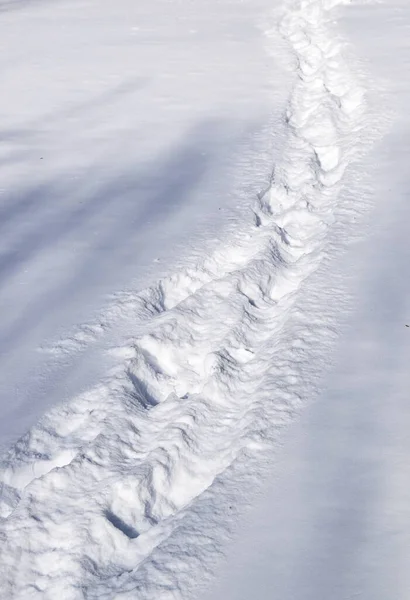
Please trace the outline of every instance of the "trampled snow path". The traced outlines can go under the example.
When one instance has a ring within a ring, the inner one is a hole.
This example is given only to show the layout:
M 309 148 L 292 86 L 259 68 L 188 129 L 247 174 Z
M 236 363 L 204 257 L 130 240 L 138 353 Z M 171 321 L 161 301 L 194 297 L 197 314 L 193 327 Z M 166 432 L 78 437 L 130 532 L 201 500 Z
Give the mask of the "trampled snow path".
M 181 546 L 168 548 L 161 563 L 154 552 L 184 523 L 184 510 L 207 490 L 211 494 L 213 481 L 240 457 L 254 456 L 271 446 L 300 403 L 301 382 L 309 368 L 309 349 L 315 342 L 315 334 L 309 330 L 310 315 L 294 309 L 306 279 L 319 267 L 326 252 L 327 234 L 332 223 L 344 172 L 354 156 L 364 121 L 363 92 L 343 58 L 343 45 L 329 25 L 331 8 L 348 3 L 337 0 L 302 0 L 286 8 L 280 29 L 294 50 L 298 76 L 287 111 L 288 139 L 280 164 L 275 167 L 271 188 L 258 198 L 254 221 L 246 236 L 233 240 L 194 268 L 163 281 L 130 299 L 137 316 L 129 345 L 116 351 L 125 357 L 121 368 L 96 387 L 68 404 L 54 408 L 13 447 L 2 462 L 0 560 L 3 567 L 0 584 L 6 598 L 174 598 L 185 593 L 182 587 L 192 568 L 200 566 L 200 545 L 212 545 L 212 532 L 206 540 L 199 538 L 189 552 Z

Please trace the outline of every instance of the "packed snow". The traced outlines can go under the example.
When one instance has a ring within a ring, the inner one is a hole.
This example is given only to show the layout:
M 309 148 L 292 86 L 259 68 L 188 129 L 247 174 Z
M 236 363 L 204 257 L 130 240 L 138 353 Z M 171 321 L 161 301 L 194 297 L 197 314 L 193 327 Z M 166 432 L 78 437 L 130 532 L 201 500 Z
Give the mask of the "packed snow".
M 405 323 L 400 322 L 400 335 L 378 337 L 377 328 L 391 297 L 372 302 L 374 321 L 366 317 L 366 308 L 391 264 L 397 266 L 385 280 L 396 301 L 409 304 L 409 286 L 395 287 L 409 255 L 406 237 L 384 202 L 386 170 L 394 171 L 386 140 L 402 168 L 401 143 L 391 141 L 392 132 L 406 132 L 405 102 L 390 103 L 388 77 L 399 81 L 403 66 L 391 75 L 389 62 L 380 58 L 380 39 L 387 43 L 393 30 L 382 31 L 382 23 L 410 22 L 404 0 L 356 5 L 346 0 L 211 1 L 141 3 L 67 0 L 0 3 L 2 56 L 0 64 L 6 85 L 0 108 L 8 127 L 2 133 L 2 290 L 1 358 L 0 587 L 5 598 L 80 599 L 256 598 L 390 598 L 386 582 L 395 579 L 395 555 L 405 565 L 405 536 L 391 542 L 389 511 L 394 511 L 393 527 L 409 532 L 399 481 L 406 471 L 394 460 L 406 446 L 403 423 L 386 408 L 387 397 L 373 384 L 375 366 L 382 372 L 396 343 L 401 343 L 400 366 L 377 379 L 386 387 L 397 380 L 394 410 L 406 417 L 405 388 L 409 338 Z M 385 477 L 390 468 L 397 486 L 379 502 L 367 478 Z M 407 219 L 403 188 L 390 181 L 401 223 Z M 407 597 L 404 571 L 393 597 Z M 371 42 L 363 33 L 369 25 L 379 33 Z M 395 232 L 403 250 L 391 251 Z M 379 440 L 387 453 L 376 459 Z

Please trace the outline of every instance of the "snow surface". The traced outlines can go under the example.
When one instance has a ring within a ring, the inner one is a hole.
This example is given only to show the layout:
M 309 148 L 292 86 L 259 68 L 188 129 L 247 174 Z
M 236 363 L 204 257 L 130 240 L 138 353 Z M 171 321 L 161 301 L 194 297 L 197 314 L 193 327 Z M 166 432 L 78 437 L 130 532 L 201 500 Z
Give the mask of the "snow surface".
M 266 54 L 264 30 L 269 2 L 262 0 L 254 2 L 171 2 L 156 0 L 154 9 L 149 2 L 64 0 L 57 2 L 14 2 L 0 2 L 1 135 L 0 206 L 0 312 L 5 316 L 0 323 L 0 444 L 8 445 L 28 429 L 49 405 L 72 397 L 103 376 L 109 364 L 103 352 L 89 344 L 109 328 L 122 339 L 114 318 L 133 315 L 132 296 L 164 276 L 196 262 L 195 256 L 214 250 L 220 238 L 248 222 L 253 199 L 266 184 L 283 130 L 281 120 L 290 80 L 283 67 L 284 43 L 277 37 L 274 57 Z M 68 351 L 87 348 L 80 360 Z
M 410 7 L 404 0 L 394 0 L 387 3 L 349 7 L 339 24 L 368 65 L 368 99 L 374 101 L 381 120 L 388 111 L 389 128 L 383 138 L 356 167 L 372 177 L 366 194 L 376 207 L 370 217 L 355 224 L 367 230 L 369 236 L 351 245 L 341 261 L 335 257 L 332 268 L 340 271 L 339 279 L 351 295 L 349 314 L 332 367 L 325 377 L 318 400 L 303 412 L 300 421 L 290 428 L 260 498 L 237 532 L 234 544 L 224 550 L 229 559 L 218 567 L 216 582 L 201 598 L 205 600 L 242 600 L 252 597 L 291 600 L 345 599 L 380 600 L 409 598 L 410 585 L 409 442 L 410 336 L 410 282 L 407 276 L 410 256 L 409 224 L 408 157 L 410 89 L 402 74 L 410 69 Z
M 261 2 L 196 2 L 159 2 L 154 15 L 148 4 L 75 2 L 3 3 L 1 43 L 12 49 L 1 66 L 9 79 L 0 112 L 7 121 L 3 194 L 5 275 L 3 310 L 11 319 L 4 325 L 2 371 L 4 379 L 2 437 L 7 448 L 1 462 L 0 581 L 5 598 L 190 598 L 217 573 L 220 581 L 204 594 L 214 598 L 277 597 L 284 598 L 404 598 L 408 584 L 404 566 L 397 584 L 394 562 L 406 563 L 406 487 L 401 485 L 406 460 L 406 365 L 410 343 L 404 318 L 408 286 L 400 276 L 408 258 L 406 188 L 402 137 L 408 130 L 405 93 L 393 105 L 391 80 L 402 81 L 381 48 L 393 37 L 385 23 L 402 22 L 394 53 L 401 53 L 408 13 L 404 2 L 350 6 L 347 0 L 290 0 L 271 5 Z M 321 397 L 285 437 L 284 431 L 321 387 Z M 368 212 L 379 198 L 373 234 L 363 241 Z M 29 77 L 36 81 L 32 98 L 24 94 Z M 362 33 L 371 23 L 377 34 L 370 39 Z M 245 507 L 257 504 L 256 513 L 246 518 Z M 386 405 L 390 387 L 395 411 Z M 401 350 L 392 362 L 392 347 Z M 385 331 L 390 318 L 394 333 Z M 343 342 L 335 349 L 340 330 Z

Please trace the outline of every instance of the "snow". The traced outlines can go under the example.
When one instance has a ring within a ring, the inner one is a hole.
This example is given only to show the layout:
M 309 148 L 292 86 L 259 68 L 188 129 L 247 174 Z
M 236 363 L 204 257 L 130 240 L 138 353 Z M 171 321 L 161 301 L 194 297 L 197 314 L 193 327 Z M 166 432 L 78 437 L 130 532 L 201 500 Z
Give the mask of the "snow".
M 407 117 L 395 126 L 402 133 L 377 151 L 380 168 L 374 182 L 377 186 L 377 207 L 370 221 L 371 233 L 367 239 L 354 246 L 344 259 L 344 268 L 355 271 L 355 302 L 347 330 L 339 345 L 334 366 L 326 376 L 318 401 L 302 412 L 301 419 L 289 429 L 275 463 L 266 479 L 265 489 L 226 549 L 227 561 L 218 566 L 216 581 L 201 597 L 205 600 L 244 600 L 255 594 L 260 598 L 275 597 L 296 600 L 315 600 L 319 598 L 378 600 L 407 598 L 410 582 L 408 569 L 410 540 L 408 468 L 410 415 L 408 402 L 410 341 L 407 327 L 410 310 L 410 291 L 408 278 L 402 276 L 408 269 L 409 247 L 407 228 L 409 212 L 406 172 L 402 167 L 402 134 L 409 131 Z M 384 18 L 374 25 L 378 27 L 389 19 Z M 353 262 L 357 256 L 359 264 L 354 269 Z M 384 202 L 387 193 L 391 202 Z
M 359 220 L 356 227 L 367 232 L 349 247 L 342 260 L 335 258 L 333 265 L 350 296 L 350 308 L 332 367 L 327 370 L 317 401 L 302 412 L 300 420 L 290 427 L 268 475 L 261 496 L 237 529 L 234 542 L 226 547 L 227 560 L 218 566 L 215 583 L 200 597 L 206 600 L 240 600 L 251 597 L 302 600 L 359 598 L 366 600 L 407 599 L 410 584 L 408 568 L 410 539 L 408 469 L 410 413 L 408 404 L 410 340 L 409 336 L 410 290 L 407 274 L 410 252 L 407 225 L 409 221 L 407 153 L 403 145 L 410 136 L 410 123 L 408 115 L 409 88 L 402 78 L 410 63 L 409 31 L 410 14 L 406 1 L 350 6 L 338 23 L 365 61 L 370 82 L 368 96 L 375 104 L 381 119 L 385 118 L 381 110 L 389 114 L 389 128 L 382 139 L 356 167 L 369 174 L 368 195 L 374 208 L 371 214 Z
M 103 377 L 108 365 L 103 352 L 89 346 L 130 306 L 133 294 L 196 261 L 196 257 L 215 248 L 219 239 L 249 220 L 250 202 L 267 182 L 282 130 L 280 120 L 288 94 L 287 77 L 279 60 L 284 44 L 279 39 L 273 58 L 266 55 L 262 24 L 266 19 L 267 2 L 243 2 L 233 11 L 231 2 L 156 2 L 154 12 L 148 3 L 70 0 L 58 2 L 2 2 L 0 45 L 2 139 L 0 185 L 1 215 L 0 266 L 3 284 L 0 293 L 0 311 L 5 315 L 0 330 L 1 371 L 0 376 L 1 410 L 0 441 L 6 445 L 17 439 L 50 405 L 72 397 Z M 87 352 L 79 359 L 66 351 L 86 346 Z M 270 138 L 273 125 L 278 139 Z
M 1 106 L 10 124 L 5 152 L 3 215 L 16 223 L 2 241 L 10 280 L 0 299 L 11 321 L 4 325 L 2 434 L 5 447 L 0 469 L 0 583 L 5 597 L 12 598 L 211 598 L 279 597 L 284 598 L 406 598 L 408 545 L 406 463 L 408 337 L 405 319 L 409 289 L 404 276 L 408 254 L 404 137 L 408 131 L 406 86 L 400 87 L 403 65 L 392 70 L 392 56 L 382 50 L 392 38 L 392 23 L 401 22 L 394 53 L 407 61 L 406 29 L 409 14 L 404 2 L 353 5 L 341 0 L 287 0 L 272 7 L 267 3 L 196 2 L 147 4 L 77 2 L 4 4 L 4 38 L 15 63 L 3 62 L 9 95 Z M 36 82 L 32 99 L 22 93 L 30 78 Z M 26 153 L 41 153 L 41 169 Z M 363 35 L 367 27 L 378 35 Z

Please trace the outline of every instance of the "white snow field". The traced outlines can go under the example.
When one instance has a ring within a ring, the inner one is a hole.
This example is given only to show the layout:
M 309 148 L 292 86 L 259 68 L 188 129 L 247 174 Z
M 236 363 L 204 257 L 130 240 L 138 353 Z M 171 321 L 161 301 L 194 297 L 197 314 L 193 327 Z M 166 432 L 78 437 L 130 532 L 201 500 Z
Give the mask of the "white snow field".
M 274 158 L 281 148 L 282 116 L 291 84 L 284 41 L 276 34 L 273 56 L 267 55 L 264 28 L 271 21 L 268 0 L 241 2 L 217 1 L 173 2 L 91 1 L 80 0 L 8 2 L 0 1 L 1 136 L 0 203 L 0 310 L 3 317 L 0 324 L 0 444 L 12 444 L 53 402 L 66 400 L 100 379 L 108 368 L 104 354 L 88 344 L 110 328 L 122 340 L 118 327 L 111 326 L 114 318 L 139 313 L 132 304 L 135 292 L 156 283 L 159 278 L 183 270 L 214 249 L 233 230 L 247 227 L 255 196 L 268 184 Z M 132 334 L 133 319 L 123 329 Z M 86 349 L 80 359 L 72 351 Z
M 308 407 L 289 429 L 260 498 L 236 536 L 234 544 L 224 550 L 229 559 L 216 569 L 216 582 L 201 598 L 205 600 L 244 600 L 251 597 L 287 600 L 352 599 L 369 600 L 408 599 L 410 587 L 409 431 L 410 347 L 410 245 L 408 226 L 410 217 L 408 168 L 410 131 L 409 105 L 410 89 L 405 75 L 410 69 L 410 5 L 404 0 L 349 6 L 338 25 L 354 44 L 356 50 L 366 61 L 369 72 L 367 100 L 373 102 L 382 120 L 386 120 L 383 111 L 388 112 L 389 125 L 384 136 L 355 168 L 369 174 L 366 194 L 354 197 L 356 203 L 367 195 L 375 208 L 365 224 L 368 237 L 350 245 L 341 261 L 332 261 L 338 272 L 333 278 L 342 293 L 350 292 L 350 309 L 333 362 L 322 382 L 318 401 Z M 310 281 L 313 288 L 321 283 L 318 276 Z
M 0 101 L 2 125 L 1 222 L 1 362 L 0 587 L 3 598 L 82 599 L 279 598 L 286 600 L 367 598 L 380 600 L 407 598 L 409 545 L 407 466 L 409 318 L 410 288 L 405 276 L 409 253 L 406 166 L 408 86 L 403 79 L 410 56 L 407 39 L 410 11 L 404 0 L 381 3 L 330 0 L 122 2 L 17 1 L 0 2 L 0 66 L 5 84 Z

